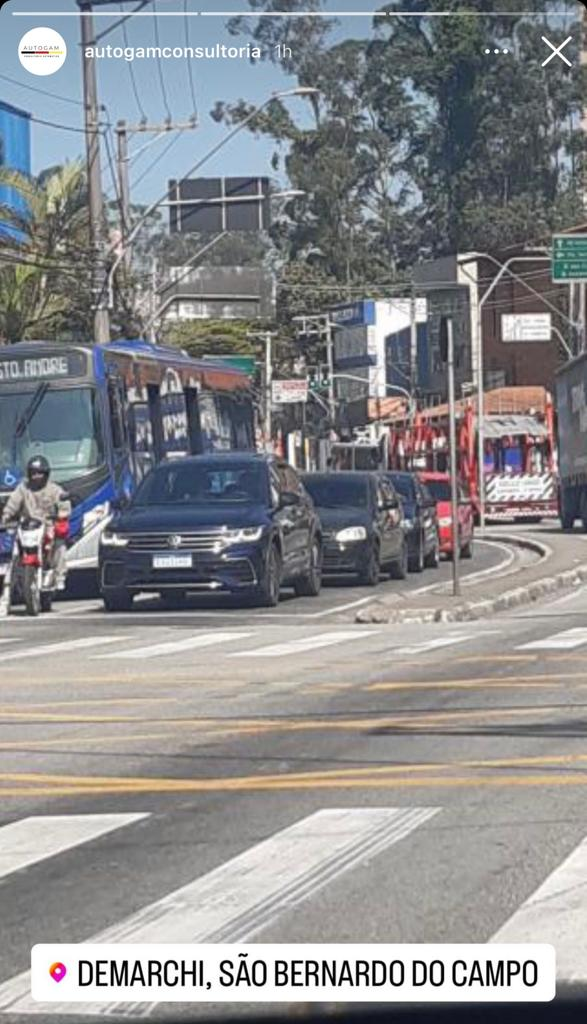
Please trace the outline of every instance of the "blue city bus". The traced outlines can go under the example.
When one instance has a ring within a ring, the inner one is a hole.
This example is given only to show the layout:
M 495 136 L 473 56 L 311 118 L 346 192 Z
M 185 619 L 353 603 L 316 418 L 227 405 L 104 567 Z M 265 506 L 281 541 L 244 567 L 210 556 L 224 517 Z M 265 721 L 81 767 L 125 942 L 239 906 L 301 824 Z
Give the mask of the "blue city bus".
M 254 408 L 249 378 L 245 373 L 218 363 L 195 360 L 177 349 L 153 345 L 139 339 L 116 341 L 101 347 L 47 342 L 22 342 L 0 349 L 0 508 L 22 477 L 28 458 L 42 453 L 52 466 L 52 478 L 64 486 L 72 500 L 68 562 L 71 570 L 86 570 L 96 567 L 99 537 L 110 516 L 113 500 L 130 496 L 147 471 L 162 460 L 200 452 L 228 449 L 251 449 L 255 447 Z

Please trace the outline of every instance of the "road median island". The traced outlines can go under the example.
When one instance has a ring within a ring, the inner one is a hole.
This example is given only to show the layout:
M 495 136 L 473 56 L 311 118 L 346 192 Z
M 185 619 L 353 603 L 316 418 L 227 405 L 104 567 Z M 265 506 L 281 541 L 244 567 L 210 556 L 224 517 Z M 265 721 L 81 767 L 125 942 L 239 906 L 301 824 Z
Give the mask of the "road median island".
M 539 601 L 549 595 L 579 586 L 587 581 L 587 562 L 580 559 L 581 552 L 573 536 L 561 533 L 548 534 L 548 544 L 544 535 L 524 535 L 487 531 L 483 537 L 485 541 L 508 545 L 518 549 L 535 553 L 538 557 L 533 563 L 520 565 L 513 573 L 488 575 L 463 587 L 464 593 L 457 599 L 449 593 L 429 593 L 411 594 L 407 592 L 398 599 L 397 593 L 378 599 L 356 613 L 355 621 L 359 623 L 415 623 L 472 621 Z

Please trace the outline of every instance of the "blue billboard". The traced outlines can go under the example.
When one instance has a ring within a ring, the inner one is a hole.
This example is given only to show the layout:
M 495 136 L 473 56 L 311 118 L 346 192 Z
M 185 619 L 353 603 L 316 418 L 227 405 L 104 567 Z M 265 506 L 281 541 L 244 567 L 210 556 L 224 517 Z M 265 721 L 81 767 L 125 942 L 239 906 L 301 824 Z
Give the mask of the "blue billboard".
M 0 167 L 18 171 L 25 175 L 30 175 L 31 171 L 30 115 L 24 111 L 0 100 Z M 8 186 L 0 184 L 0 204 L 13 208 L 19 213 L 26 213 L 26 201 L 16 190 Z M 4 233 L 15 234 L 11 230 L 0 228 Z

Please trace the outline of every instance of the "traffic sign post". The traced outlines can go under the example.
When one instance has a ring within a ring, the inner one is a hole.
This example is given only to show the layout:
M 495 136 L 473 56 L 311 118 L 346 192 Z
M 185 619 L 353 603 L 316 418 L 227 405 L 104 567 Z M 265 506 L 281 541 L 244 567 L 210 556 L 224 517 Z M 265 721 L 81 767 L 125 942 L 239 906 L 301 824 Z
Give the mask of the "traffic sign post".
M 567 234 L 563 235 L 554 235 L 552 242 L 552 279 L 554 283 L 578 281 L 587 281 L 587 234 Z

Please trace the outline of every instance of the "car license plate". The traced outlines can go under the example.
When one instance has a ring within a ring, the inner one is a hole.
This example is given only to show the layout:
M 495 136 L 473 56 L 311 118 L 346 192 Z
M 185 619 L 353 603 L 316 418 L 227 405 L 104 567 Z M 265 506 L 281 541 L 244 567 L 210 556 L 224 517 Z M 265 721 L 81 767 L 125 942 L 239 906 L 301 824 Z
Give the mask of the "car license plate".
M 154 569 L 165 569 L 188 568 L 192 568 L 192 556 L 189 554 L 163 554 L 159 555 L 153 555 L 153 560 L 152 564 Z

